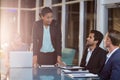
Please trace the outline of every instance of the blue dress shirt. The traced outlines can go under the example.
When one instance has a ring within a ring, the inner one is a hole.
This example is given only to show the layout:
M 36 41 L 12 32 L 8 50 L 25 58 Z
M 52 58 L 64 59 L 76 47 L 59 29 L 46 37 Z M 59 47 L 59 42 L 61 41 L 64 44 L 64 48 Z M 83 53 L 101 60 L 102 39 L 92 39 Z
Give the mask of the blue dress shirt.
M 43 30 L 43 36 L 42 49 L 41 47 L 40 52 L 44 52 L 45 53 L 50 52 L 54 52 L 54 49 L 51 41 L 50 30 L 50 26 L 46 27 L 44 25 Z

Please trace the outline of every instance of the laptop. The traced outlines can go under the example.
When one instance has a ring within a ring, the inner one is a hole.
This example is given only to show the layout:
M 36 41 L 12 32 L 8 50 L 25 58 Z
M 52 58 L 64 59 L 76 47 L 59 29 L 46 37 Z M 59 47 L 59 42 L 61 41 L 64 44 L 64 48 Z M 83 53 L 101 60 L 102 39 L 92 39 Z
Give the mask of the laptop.
M 10 68 L 9 71 L 9 80 L 33 80 L 33 73 L 32 70 L 33 72 L 32 68 Z
M 10 68 L 20 68 L 24 67 L 22 68 L 27 67 L 25 68 L 29 67 L 32 67 L 33 59 L 33 52 L 25 51 L 11 51 L 9 54 L 9 62 Z

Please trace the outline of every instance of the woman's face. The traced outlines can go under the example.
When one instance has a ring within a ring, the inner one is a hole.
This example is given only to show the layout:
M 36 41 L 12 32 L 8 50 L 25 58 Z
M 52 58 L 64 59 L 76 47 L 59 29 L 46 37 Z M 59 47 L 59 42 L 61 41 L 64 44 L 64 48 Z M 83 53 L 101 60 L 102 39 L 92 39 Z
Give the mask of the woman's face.
M 53 13 L 46 13 L 43 17 L 42 15 L 43 24 L 48 26 L 49 25 L 50 25 L 53 19 Z

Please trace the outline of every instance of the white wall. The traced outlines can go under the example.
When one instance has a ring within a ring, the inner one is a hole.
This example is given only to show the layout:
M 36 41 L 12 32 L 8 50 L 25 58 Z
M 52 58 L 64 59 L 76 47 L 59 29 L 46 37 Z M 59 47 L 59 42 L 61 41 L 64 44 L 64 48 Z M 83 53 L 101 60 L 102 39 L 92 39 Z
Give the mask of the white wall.
M 108 30 L 108 10 L 105 6 L 105 5 L 102 4 L 104 0 L 97 0 L 97 20 L 96 29 L 103 33 L 105 35 Z M 100 47 L 104 48 L 104 47 L 103 40 L 100 46 Z
M 103 0 L 103 4 L 109 4 L 116 3 L 120 3 L 120 0 Z

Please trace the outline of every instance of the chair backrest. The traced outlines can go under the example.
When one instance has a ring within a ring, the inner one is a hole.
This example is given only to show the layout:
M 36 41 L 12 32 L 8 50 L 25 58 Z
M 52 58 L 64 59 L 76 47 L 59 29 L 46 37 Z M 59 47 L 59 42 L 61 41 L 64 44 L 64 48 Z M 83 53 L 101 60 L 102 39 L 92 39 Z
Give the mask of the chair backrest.
M 73 62 L 76 51 L 75 49 L 68 48 L 64 48 L 62 51 L 62 61 L 66 63 L 66 65 L 73 65 Z

